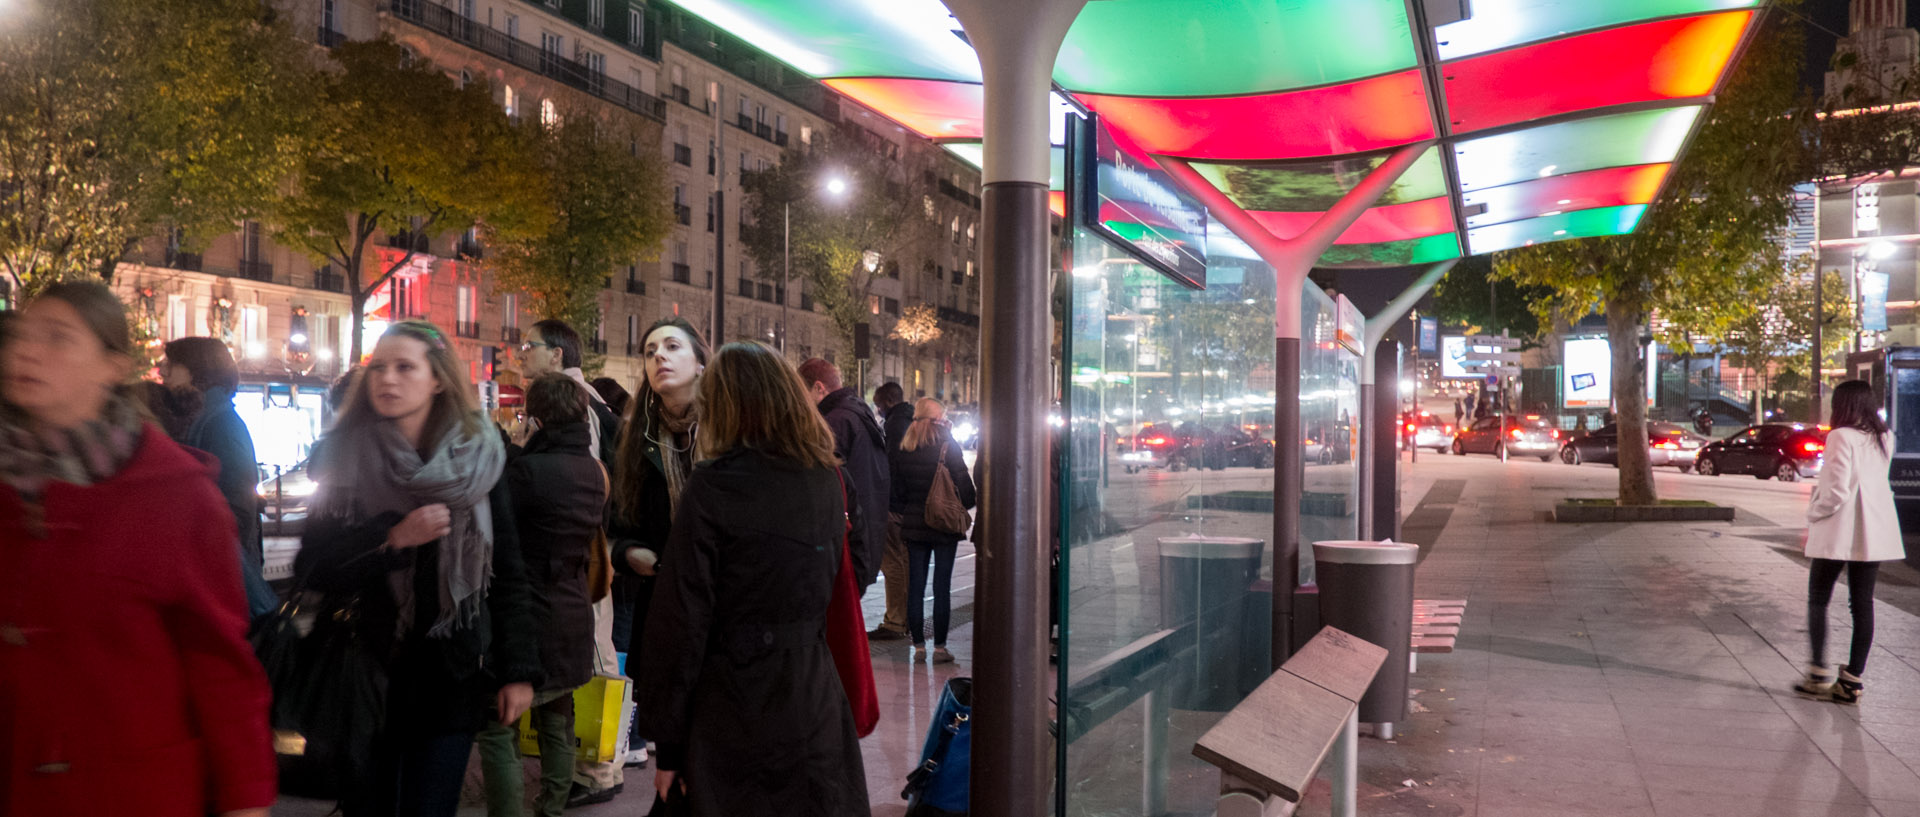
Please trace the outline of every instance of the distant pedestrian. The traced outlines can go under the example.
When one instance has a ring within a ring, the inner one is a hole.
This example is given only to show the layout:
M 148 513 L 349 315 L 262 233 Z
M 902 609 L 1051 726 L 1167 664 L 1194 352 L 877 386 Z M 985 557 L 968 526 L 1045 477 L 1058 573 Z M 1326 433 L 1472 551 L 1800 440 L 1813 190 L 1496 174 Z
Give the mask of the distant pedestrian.
M 359 598 L 360 633 L 387 662 L 388 684 L 380 738 L 374 743 L 371 783 L 344 794 L 339 807 L 347 817 L 451 817 L 455 814 L 474 737 L 489 719 L 512 724 L 528 708 L 541 673 L 530 592 L 504 469 L 505 451 L 499 436 L 476 406 L 474 389 L 443 332 L 432 324 L 404 320 L 385 331 L 351 388 L 340 418 L 324 439 L 312 470 L 319 487 L 294 571 L 309 589 Z
M 1453 402 L 1453 406 L 1454 426 L 1460 427 L 1465 416 L 1465 411 L 1461 398 L 1455 398 Z
M 594 612 L 587 580 L 590 543 L 603 524 L 607 495 L 604 470 L 590 454 L 587 396 L 568 375 L 550 372 L 535 379 L 526 387 L 527 415 L 539 428 L 508 463 L 506 472 L 530 582 L 543 679 L 532 698 L 533 722 L 540 750 L 541 787 L 534 801 L 534 815 L 559 817 L 571 792 L 576 751 L 572 692 L 593 678 L 596 671 Z M 492 722 L 478 735 L 490 817 L 520 817 L 523 803 L 523 773 L 515 726 Z
M 793 368 L 771 349 L 754 342 L 722 346 L 699 385 L 701 462 L 686 478 L 646 625 L 647 660 L 638 673 L 642 726 L 658 743 L 656 791 L 670 798 L 684 796 L 695 817 L 778 814 L 799 817 L 862 817 L 869 814 L 867 783 L 853 715 L 827 639 L 827 613 L 845 547 L 859 546 L 858 506 L 848 503 L 831 433 Z
M 893 457 L 899 469 L 892 484 L 891 510 L 901 517 L 902 538 L 908 550 L 909 570 L 907 602 L 908 633 L 913 642 L 912 661 L 928 659 L 924 622 L 927 581 L 931 563 L 933 584 L 933 663 L 946 663 L 955 660 L 946 647 L 951 615 L 950 597 L 952 573 L 961 534 L 933 529 L 925 520 L 925 509 L 938 469 L 946 468 L 962 505 L 970 511 L 976 504 L 976 491 L 959 445 L 953 442 L 942 404 L 930 398 L 922 398 L 915 403 L 914 420 Z
M 851 479 L 850 488 L 864 515 L 865 528 L 860 538 L 866 545 L 852 553 L 858 587 L 863 593 L 873 582 L 881 567 L 885 546 L 890 474 L 885 438 L 870 409 L 855 389 L 843 385 L 841 373 L 833 363 L 814 357 L 800 364 L 799 373 L 834 435 L 835 453 L 844 464 Z
M 185 337 L 166 343 L 161 368 L 168 390 L 179 397 L 174 405 L 192 407 L 192 412 L 177 418 L 185 426 L 175 441 L 216 457 L 221 468 L 216 481 L 235 518 L 238 532 L 238 553 L 251 617 L 258 618 L 271 612 L 281 601 L 263 575 L 263 544 L 257 488 L 260 478 L 250 431 L 236 411 L 233 400 L 239 385 L 239 370 L 226 344 L 209 337 Z
M 1873 597 L 1879 562 L 1904 559 L 1905 553 L 1889 479 L 1892 436 L 1879 414 L 1872 387 L 1866 381 L 1852 380 L 1837 385 L 1831 399 L 1831 430 L 1827 435 L 1822 468 L 1809 503 L 1805 555 L 1810 558 L 1808 620 L 1811 655 L 1806 678 L 1793 688 L 1799 693 L 1846 704 L 1858 703 L 1863 694 L 1865 666 L 1872 644 L 1874 626 Z M 1837 577 L 1844 571 L 1847 576 L 1853 635 L 1849 660 L 1836 675 L 1826 662 L 1827 609 Z
M 268 720 L 270 688 L 246 637 L 248 623 L 231 510 L 212 479 L 210 467 L 142 418 L 129 384 L 136 355 L 120 299 L 102 283 L 52 284 L 11 321 L 0 357 L 7 377 L 0 381 L 0 816 L 79 817 L 126 814 L 147 817 L 265 817 L 278 792 Z
M 886 608 L 882 623 L 868 632 L 869 640 L 895 640 L 907 637 L 906 609 L 908 586 L 908 556 L 901 534 L 901 517 L 889 508 L 881 568 L 885 581 Z M 892 459 L 913 420 L 913 406 L 905 400 L 903 388 L 896 382 L 888 381 L 874 391 L 874 403 L 881 413 L 885 448 L 889 461 L 889 480 L 893 472 Z

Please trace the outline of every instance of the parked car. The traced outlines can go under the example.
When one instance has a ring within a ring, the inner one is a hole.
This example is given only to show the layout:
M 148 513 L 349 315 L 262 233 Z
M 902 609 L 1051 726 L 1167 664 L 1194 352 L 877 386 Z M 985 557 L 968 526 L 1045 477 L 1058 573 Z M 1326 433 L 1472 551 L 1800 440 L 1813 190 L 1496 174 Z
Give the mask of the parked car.
M 1702 475 L 1750 474 L 1762 479 L 1774 478 L 1784 482 L 1817 477 L 1823 458 L 1827 429 L 1798 423 L 1769 423 L 1748 427 L 1722 440 L 1712 442 L 1699 452 L 1697 468 Z
M 1404 424 L 1409 448 L 1428 448 L 1444 453 L 1450 447 L 1455 431 L 1453 425 L 1423 411 L 1417 418 L 1409 418 Z
M 1210 451 L 1213 433 L 1192 423 L 1184 423 L 1177 426 L 1170 423 L 1148 423 L 1139 428 L 1120 457 L 1127 474 L 1150 468 L 1163 468 L 1176 472 L 1191 467 L 1210 467 L 1215 452 Z
M 1244 428 L 1228 427 L 1214 437 L 1214 443 L 1220 448 L 1215 464 L 1216 469 L 1235 467 L 1273 468 L 1274 463 L 1274 448 L 1271 439 L 1257 435 Z
M 1671 466 L 1685 472 L 1693 469 L 1699 452 L 1709 442 L 1707 438 L 1674 423 L 1654 421 L 1647 424 L 1650 463 L 1656 467 Z M 1577 465 L 1587 462 L 1617 464 L 1618 452 L 1618 424 L 1610 423 L 1593 432 L 1572 438 L 1561 448 L 1560 457 L 1566 464 Z
M 309 477 L 308 462 L 304 461 L 274 477 L 270 476 L 258 483 L 255 491 L 260 501 L 264 536 L 298 536 L 302 534 L 308 514 L 308 505 L 318 484 Z
M 1504 426 L 1500 417 L 1492 416 L 1478 419 L 1459 431 L 1452 440 L 1451 447 L 1454 454 L 1482 453 L 1513 456 L 1535 456 L 1547 462 L 1559 448 L 1560 431 L 1547 420 L 1536 415 L 1506 416 Z

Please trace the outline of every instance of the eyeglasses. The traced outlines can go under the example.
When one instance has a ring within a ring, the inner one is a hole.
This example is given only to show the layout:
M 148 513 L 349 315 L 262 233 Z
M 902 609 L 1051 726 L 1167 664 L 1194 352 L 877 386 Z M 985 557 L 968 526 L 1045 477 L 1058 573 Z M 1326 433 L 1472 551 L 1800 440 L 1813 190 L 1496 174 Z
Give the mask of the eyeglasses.
M 535 348 L 557 348 L 551 344 L 538 341 L 528 341 L 521 344 L 520 350 L 524 352 L 530 351 Z

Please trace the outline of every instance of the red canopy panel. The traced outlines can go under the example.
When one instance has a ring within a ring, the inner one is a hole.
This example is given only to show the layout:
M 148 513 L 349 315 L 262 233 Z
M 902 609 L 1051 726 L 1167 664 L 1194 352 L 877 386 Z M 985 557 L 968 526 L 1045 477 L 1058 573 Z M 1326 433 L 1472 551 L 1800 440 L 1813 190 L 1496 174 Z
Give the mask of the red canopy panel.
M 1478 227 L 1577 210 L 1635 204 L 1649 204 L 1656 195 L 1670 168 L 1670 162 L 1577 172 L 1465 193 L 1462 201 L 1470 210 L 1467 220 L 1469 227 Z M 1485 206 L 1484 212 L 1470 213 L 1476 205 Z
M 982 112 L 984 103 L 983 86 L 975 83 L 935 80 L 891 78 L 837 78 L 823 80 L 825 85 L 931 139 L 981 139 L 983 135 Z
M 1367 210 L 1336 240 L 1336 244 L 1365 244 L 1408 240 L 1454 231 L 1454 225 L 1449 197 L 1442 196 L 1423 200 L 1376 207 Z M 1323 214 L 1318 212 L 1296 212 L 1250 211 L 1250 215 L 1278 238 L 1289 240 L 1302 234 Z
M 1442 66 L 1450 121 L 1454 133 L 1468 133 L 1552 116 L 1633 103 L 1702 97 L 1711 93 L 1744 34 L 1753 12 L 1738 11 L 1660 21 L 1596 32 L 1459 60 Z M 1645 66 L 1636 70 L 1622 70 L 1620 66 Z
M 1128 135 L 1146 152 L 1183 158 L 1234 161 L 1279 160 L 1360 153 L 1395 147 L 1435 137 L 1435 130 L 1418 68 L 1357 81 L 1297 91 L 1236 97 L 1160 99 L 1077 94 L 1082 103 L 1105 118 L 1111 127 Z

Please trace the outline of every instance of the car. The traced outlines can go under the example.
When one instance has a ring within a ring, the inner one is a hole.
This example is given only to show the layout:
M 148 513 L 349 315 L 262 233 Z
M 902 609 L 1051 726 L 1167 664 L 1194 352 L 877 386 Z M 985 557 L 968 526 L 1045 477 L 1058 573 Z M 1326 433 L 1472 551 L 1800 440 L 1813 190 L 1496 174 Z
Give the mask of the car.
M 318 484 L 309 475 L 308 461 L 303 461 L 275 477 L 267 477 L 256 485 L 256 494 L 260 503 L 264 536 L 298 536 L 302 534 L 308 514 L 308 506 Z
M 1560 447 L 1560 432 L 1551 422 L 1537 415 L 1506 416 L 1504 424 L 1499 416 L 1479 418 L 1455 434 L 1451 444 L 1453 454 L 1484 453 L 1500 456 L 1534 456 L 1548 462 Z
M 1119 458 L 1128 474 L 1149 468 L 1162 468 L 1177 471 L 1190 467 L 1205 467 L 1207 463 L 1207 450 L 1210 434 L 1191 423 L 1182 424 L 1177 427 L 1169 423 L 1150 423 L 1140 426 Z
M 1257 435 L 1246 429 L 1229 427 L 1216 436 L 1216 445 L 1220 448 L 1217 463 L 1217 468 L 1238 467 L 1272 468 L 1274 464 L 1274 446 L 1269 438 Z
M 1764 480 L 1771 478 L 1786 482 L 1817 477 L 1823 460 L 1827 429 L 1799 423 L 1765 423 L 1744 428 L 1724 439 L 1712 442 L 1699 451 L 1697 469 L 1701 475 L 1749 474 Z
M 1674 423 L 1650 420 L 1647 424 L 1650 463 L 1656 467 L 1671 466 L 1685 472 L 1693 469 L 1699 452 L 1707 444 L 1708 439 Z M 1618 423 L 1609 423 L 1598 430 L 1569 439 L 1560 451 L 1561 461 L 1571 465 L 1577 465 L 1587 462 L 1617 464 L 1618 450 Z
M 1415 419 L 1409 418 L 1404 424 L 1410 448 L 1430 448 L 1438 452 L 1445 452 L 1449 448 L 1455 432 L 1453 425 L 1445 422 L 1429 413 L 1423 412 Z

